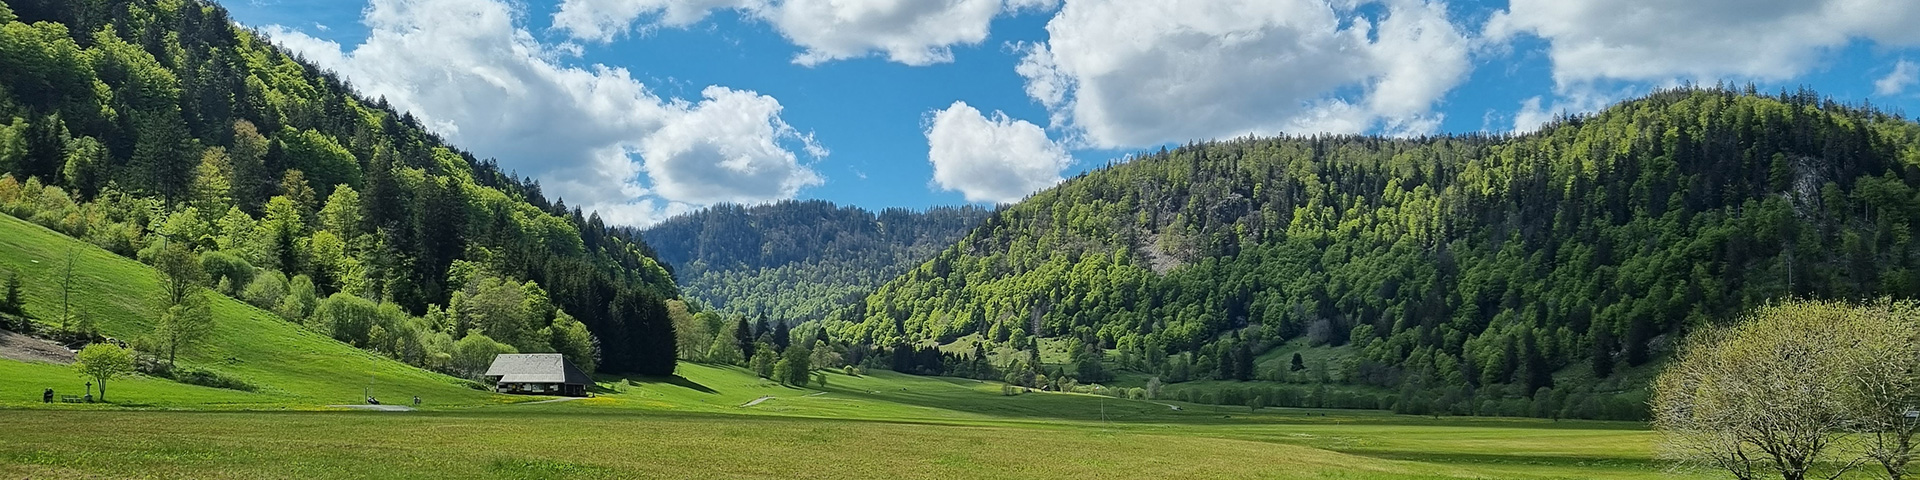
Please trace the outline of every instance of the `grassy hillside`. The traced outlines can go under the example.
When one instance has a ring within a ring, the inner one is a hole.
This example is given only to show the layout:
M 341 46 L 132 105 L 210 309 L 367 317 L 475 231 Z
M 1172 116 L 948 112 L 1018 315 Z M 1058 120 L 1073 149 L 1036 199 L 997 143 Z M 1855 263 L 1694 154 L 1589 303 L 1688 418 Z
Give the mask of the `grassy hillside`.
M 1504 414 L 1517 410 L 1575 417 L 1636 418 L 1644 415 L 1644 396 L 1610 383 L 1616 375 L 1657 365 L 1689 332 L 1730 319 L 1760 304 L 1783 297 L 1850 298 L 1920 296 L 1920 152 L 1920 125 L 1898 115 L 1826 101 L 1808 91 L 1768 95 L 1728 89 L 1684 89 L 1660 92 L 1519 136 L 1472 135 L 1401 139 L 1355 136 L 1252 138 L 1190 144 L 1093 171 L 998 212 L 951 248 L 892 281 L 830 322 L 834 337 L 884 348 L 977 335 L 1032 352 L 1031 339 L 1069 337 L 1118 354 L 1115 367 L 1162 377 L 1164 381 L 1268 379 L 1285 374 L 1261 353 L 1290 345 L 1345 349 L 1324 383 L 1391 391 L 1393 408 L 1409 413 Z M 1028 365 L 1003 365 L 1016 377 L 1073 375 L 1075 365 L 1030 372 Z
M 123 380 L 110 385 L 109 398 L 122 404 L 204 408 L 210 405 L 261 408 L 361 403 L 363 388 L 369 388 L 376 397 L 395 400 L 418 395 L 436 404 L 491 404 L 501 397 L 469 388 L 459 379 L 424 371 L 332 340 L 239 301 L 215 295 L 212 306 L 216 327 L 200 348 L 184 356 L 180 364 L 221 372 L 259 387 L 256 393 L 186 385 L 158 379 Z M 93 320 L 105 336 L 126 339 L 136 338 L 152 331 L 154 297 L 160 295 L 158 274 L 145 265 L 9 216 L 0 215 L 0 270 L 13 270 L 22 274 L 27 313 L 40 318 L 57 318 L 61 307 L 60 282 L 69 251 L 74 259 L 71 307 L 76 314 Z M 85 382 L 68 367 L 0 360 L 0 393 L 0 406 L 37 402 L 40 390 L 53 387 L 61 394 L 81 395 Z

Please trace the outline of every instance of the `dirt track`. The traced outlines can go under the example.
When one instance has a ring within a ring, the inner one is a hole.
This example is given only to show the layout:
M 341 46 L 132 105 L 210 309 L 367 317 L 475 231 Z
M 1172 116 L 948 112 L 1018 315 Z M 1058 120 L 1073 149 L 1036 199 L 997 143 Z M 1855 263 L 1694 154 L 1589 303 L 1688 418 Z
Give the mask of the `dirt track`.
M 28 362 L 38 362 L 60 364 L 70 364 L 74 362 L 74 355 L 63 346 L 44 340 L 5 330 L 0 330 L 0 358 Z

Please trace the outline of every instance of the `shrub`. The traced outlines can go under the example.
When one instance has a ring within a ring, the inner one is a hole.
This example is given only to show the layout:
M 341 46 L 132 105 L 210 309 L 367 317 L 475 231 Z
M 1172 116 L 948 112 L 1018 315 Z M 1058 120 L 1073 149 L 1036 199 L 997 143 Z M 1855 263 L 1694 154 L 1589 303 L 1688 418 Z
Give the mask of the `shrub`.
M 255 268 L 245 260 L 233 255 L 223 252 L 216 251 L 203 254 L 200 259 L 202 269 L 206 271 L 214 285 L 226 285 L 230 287 L 220 290 L 224 294 L 233 295 L 240 293 L 234 290 L 249 287 L 255 276 Z
M 256 391 L 257 387 L 241 379 L 225 375 L 216 371 L 194 368 L 182 368 L 174 371 L 172 378 L 178 382 L 209 387 L 251 392 Z

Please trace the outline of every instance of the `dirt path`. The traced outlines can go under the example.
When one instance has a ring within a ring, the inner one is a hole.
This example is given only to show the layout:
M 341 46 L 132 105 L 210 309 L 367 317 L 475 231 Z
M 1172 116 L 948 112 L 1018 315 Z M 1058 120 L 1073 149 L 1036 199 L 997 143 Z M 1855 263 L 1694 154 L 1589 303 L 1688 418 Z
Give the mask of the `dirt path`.
M 752 407 L 769 400 L 776 398 L 772 396 L 763 396 L 740 406 L 742 407 Z
M 5 330 L 0 330 L 0 358 L 28 362 L 39 362 L 66 365 L 74 362 L 74 354 L 61 345 L 37 338 Z
M 400 405 L 329 405 L 329 407 L 362 410 L 386 412 L 410 412 L 415 410 L 412 407 Z
M 564 398 L 559 398 L 529 402 L 518 403 L 510 404 L 513 405 L 533 405 L 559 403 L 580 400 L 585 397 L 562 397 Z

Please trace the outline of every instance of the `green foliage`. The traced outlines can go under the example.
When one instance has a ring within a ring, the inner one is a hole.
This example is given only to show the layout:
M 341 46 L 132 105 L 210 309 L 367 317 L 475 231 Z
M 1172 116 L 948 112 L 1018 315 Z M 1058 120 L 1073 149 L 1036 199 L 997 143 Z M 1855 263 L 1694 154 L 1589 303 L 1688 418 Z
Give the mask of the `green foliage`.
M 305 275 L 296 275 L 288 282 L 287 293 L 277 304 L 274 311 L 283 318 L 297 322 L 305 322 L 318 306 L 319 297 L 313 281 Z
M 532 338 L 530 334 L 535 329 L 529 328 L 529 320 L 533 314 L 528 311 L 526 290 L 521 286 L 497 277 L 483 277 L 474 280 L 463 292 L 466 300 L 459 305 L 461 317 L 471 324 L 471 328 L 490 338 L 499 340 L 523 349 L 537 341 L 546 340 Z
M 1797 480 L 1834 465 L 1880 460 L 1892 478 L 1902 478 L 1918 424 L 1907 416 L 1920 392 L 1920 303 L 1886 301 L 1861 307 L 1837 302 L 1797 301 L 1763 307 L 1730 328 L 1695 335 L 1674 364 L 1658 378 L 1654 401 L 1655 425 L 1667 434 L 1666 453 L 1683 463 L 1723 470 L 1745 479 L 1763 472 Z M 1833 448 L 1850 444 L 1865 445 L 1864 450 Z
M 252 281 L 248 282 L 240 298 L 256 307 L 266 310 L 275 310 L 289 293 L 288 281 L 285 275 L 275 270 L 270 270 L 253 277 Z
M 756 346 L 755 351 L 749 362 L 749 367 L 752 372 L 763 378 L 776 379 L 776 367 L 780 359 L 779 353 L 774 350 L 771 345 L 761 344 Z
M 278 311 L 298 321 L 324 297 L 339 292 L 395 303 L 408 315 L 422 315 L 430 305 L 447 305 L 465 282 L 448 282 L 455 261 L 478 265 L 515 285 L 530 282 L 547 287 L 548 303 L 566 310 L 595 336 L 614 335 L 600 363 L 621 371 L 672 372 L 671 328 L 662 302 L 680 295 L 670 275 L 638 235 L 545 198 L 538 185 L 455 149 L 382 101 L 360 98 L 341 78 L 284 52 L 231 22 L 222 8 L 204 0 L 147 0 L 63 2 L 32 1 L 19 16 L 0 17 L 0 210 L 129 256 L 155 243 L 149 236 L 158 230 L 204 254 L 220 250 L 255 266 L 312 281 L 311 295 L 294 286 L 295 303 Z M 538 337 L 550 314 L 509 342 L 544 350 L 550 339 Z M 386 337 L 406 346 L 444 332 L 401 333 L 382 325 Z M 229 293 L 251 284 L 224 275 L 209 282 Z
M 1178 368 L 1210 378 L 1271 378 L 1273 367 L 1247 372 L 1242 347 L 1255 355 L 1292 340 L 1355 351 L 1350 364 L 1329 366 L 1331 384 L 1384 389 L 1482 406 L 1532 403 L 1537 392 L 1579 392 L 1570 398 L 1628 404 L 1645 383 L 1605 387 L 1615 375 L 1659 362 L 1684 333 L 1786 294 L 1828 298 L 1920 295 L 1920 244 L 1911 241 L 1920 165 L 1909 152 L 1920 138 L 1920 125 L 1878 111 L 1822 102 L 1808 91 L 1769 97 L 1722 89 L 1664 91 L 1518 137 L 1461 136 L 1402 140 L 1331 136 L 1198 143 L 1102 168 L 991 215 L 970 235 L 828 319 L 835 338 L 873 345 L 951 341 L 969 334 L 1081 338 L 1116 353 L 1118 368 L 1179 379 Z M 1631 410 L 1607 417 L 1642 417 Z M 1188 353 L 1189 364 L 1167 360 Z
M 352 186 L 361 183 L 362 173 L 352 153 L 330 136 L 312 129 L 297 132 L 289 131 L 282 132 L 279 139 L 284 146 L 285 161 L 289 167 L 305 173 L 310 185 L 317 186 L 318 195 L 329 195 L 336 186 L 345 185 Z
M 715 335 L 710 343 L 704 357 L 707 362 L 724 365 L 742 365 L 746 360 L 737 342 L 732 338 L 722 335 Z
M 187 243 L 162 241 L 155 244 L 151 258 L 152 264 L 160 273 L 163 287 L 161 303 L 168 306 L 181 304 L 208 284 L 207 272 L 202 268 L 198 256 Z
M 322 300 L 305 323 L 310 329 L 357 347 L 368 347 L 372 340 L 373 329 L 381 323 L 379 307 L 371 301 L 352 295 L 341 293 L 336 293 Z
M 107 401 L 107 387 L 110 380 L 134 374 L 134 361 L 129 351 L 116 345 L 108 343 L 94 343 L 84 347 L 77 355 L 72 368 L 82 376 L 91 380 L 100 391 L 99 400 Z
M 472 332 L 453 344 L 451 355 L 451 369 L 462 377 L 478 379 L 491 364 L 496 356 L 503 354 L 520 353 L 510 345 L 498 342 L 478 332 Z
M 15 315 L 22 315 L 24 311 L 24 300 L 21 295 L 21 282 L 19 273 L 15 271 L 7 271 L 4 286 L 4 292 L 0 296 L 0 313 Z
M 199 260 L 203 271 L 208 275 L 208 279 L 215 285 L 229 285 L 228 289 L 222 290 L 221 293 L 231 296 L 240 297 L 241 289 L 248 288 L 255 281 L 256 269 L 244 259 L 221 251 L 213 251 L 200 256 Z
M 376 377 L 371 387 L 380 397 L 420 394 L 440 405 L 469 405 L 493 403 L 489 394 L 468 388 L 468 382 L 422 370 L 304 331 L 302 326 L 224 296 L 203 293 L 216 326 L 195 348 L 180 350 L 172 376 L 178 381 L 193 369 L 209 370 L 258 387 L 256 393 L 206 388 L 158 378 L 137 377 L 112 381 L 115 400 L 137 399 L 139 404 L 167 408 L 285 408 L 292 405 L 321 406 L 358 398 L 370 375 Z M 31 311 L 49 326 L 59 325 L 62 311 L 71 312 L 70 330 L 89 332 L 68 336 L 149 340 L 161 319 L 154 300 L 162 295 L 160 278 L 151 267 L 10 216 L 0 216 L 0 271 L 11 269 L 21 272 L 23 296 Z M 67 366 L 0 360 L 0 391 L 35 392 L 54 386 L 64 394 L 78 394 L 81 386 Z M 157 347 L 139 352 L 142 357 L 165 354 Z M 0 400 L 0 404 L 25 398 L 15 396 Z M 73 274 L 66 276 L 70 258 Z M 358 378 L 342 378 L 344 371 Z
M 976 207 L 936 208 L 921 212 L 893 208 L 877 213 L 821 201 L 786 201 L 753 207 L 722 205 L 667 220 L 642 232 L 645 238 L 674 269 L 687 293 L 714 306 L 717 311 L 759 317 L 768 317 L 792 323 L 822 319 L 838 307 L 862 297 L 879 284 L 929 257 L 959 238 L 989 213 Z
M 590 334 L 585 325 L 563 312 L 559 312 L 552 322 L 550 347 L 554 351 L 562 354 L 583 371 L 594 372 L 599 360 L 599 341 Z
M 810 382 L 812 368 L 811 361 L 811 352 L 804 346 L 795 345 L 785 350 L 773 368 L 773 378 L 785 384 L 803 386 Z
M 188 351 L 202 343 L 211 333 L 215 326 L 208 299 L 204 291 L 196 291 L 174 304 L 166 306 L 160 315 L 152 336 L 164 350 L 169 367 L 175 364 L 178 354 L 184 351 Z

